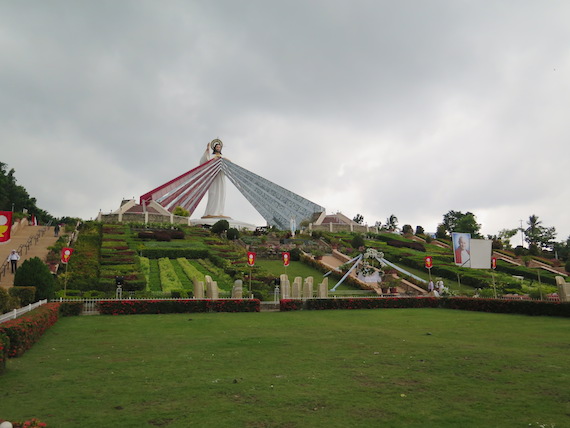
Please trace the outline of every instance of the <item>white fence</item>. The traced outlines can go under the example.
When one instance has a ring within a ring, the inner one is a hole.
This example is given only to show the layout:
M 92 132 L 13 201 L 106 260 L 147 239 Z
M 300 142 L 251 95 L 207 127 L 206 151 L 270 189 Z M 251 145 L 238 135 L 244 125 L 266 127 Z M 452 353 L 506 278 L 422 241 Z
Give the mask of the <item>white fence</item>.
M 33 304 L 28 305 L 19 309 L 15 309 L 12 311 L 2 315 L 0 315 L 0 323 L 2 323 L 10 320 L 15 319 L 24 314 L 33 310 L 42 305 L 48 303 L 47 299 L 45 300 L 41 300 Z

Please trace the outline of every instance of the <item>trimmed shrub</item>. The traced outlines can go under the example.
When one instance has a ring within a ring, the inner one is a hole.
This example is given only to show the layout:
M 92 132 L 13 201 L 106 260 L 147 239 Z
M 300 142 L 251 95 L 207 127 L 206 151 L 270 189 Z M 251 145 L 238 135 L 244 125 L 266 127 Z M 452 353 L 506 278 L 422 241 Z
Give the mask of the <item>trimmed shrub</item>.
M 184 288 L 173 267 L 170 259 L 165 258 L 161 258 L 158 262 L 159 263 L 160 277 L 162 291 L 167 292 Z
M 356 298 L 314 299 L 305 301 L 297 300 L 284 300 L 280 301 L 281 310 L 298 310 L 302 308 L 310 310 L 345 309 L 406 308 L 436 308 L 453 309 L 510 314 L 519 314 L 537 316 L 551 316 L 570 317 L 570 303 L 524 300 L 506 300 L 456 297 L 448 298 L 422 297 L 390 297 L 386 298 Z
M 152 259 L 169 258 L 173 259 L 180 258 L 197 259 L 204 258 L 208 258 L 209 252 L 210 251 L 203 249 L 169 248 L 146 248 L 141 250 L 140 255 L 147 258 Z
M 229 229 L 229 222 L 226 220 L 220 220 L 215 223 L 214 224 L 211 229 L 211 232 L 218 235 Z
M 178 258 L 177 261 L 184 272 L 192 282 L 197 281 L 201 281 L 205 283 L 205 275 L 199 271 L 186 259 L 182 258 Z
M 164 242 L 168 242 L 172 239 L 169 232 L 167 231 L 156 231 L 155 233 L 154 231 L 155 239 L 158 241 Z
M 363 237 L 359 234 L 355 234 L 351 240 L 351 246 L 355 249 L 359 249 L 357 248 L 361 247 L 365 246 L 365 242 Z
M 298 247 L 296 247 L 290 250 L 290 256 L 292 261 L 300 261 L 302 252 L 301 251 Z
M 227 232 L 227 238 L 230 240 L 234 240 L 239 239 L 240 234 L 239 233 L 238 229 L 234 228 L 229 228 Z
M 259 312 L 260 308 L 260 301 L 255 299 L 237 299 L 211 300 L 202 299 L 198 300 L 133 300 L 111 301 L 102 301 L 98 303 L 100 313 L 104 315 L 118 315 L 182 313 L 217 312 Z
M 10 344 L 7 355 L 11 358 L 21 356 L 37 342 L 46 330 L 54 324 L 58 320 L 59 310 L 59 303 L 49 303 L 39 307 L 23 316 L 0 324 L 0 334 L 4 334 L 8 336 L 10 340 Z
M 9 294 L 14 297 L 19 299 L 21 306 L 25 306 L 36 302 L 35 296 L 36 294 L 36 287 L 31 286 L 27 287 L 21 286 L 15 286 L 9 289 Z
M 413 241 L 409 242 L 398 240 L 389 240 L 391 241 L 387 241 L 387 244 L 394 247 L 399 248 L 408 248 L 413 249 L 417 251 L 424 252 L 426 252 L 424 245 L 418 242 Z
M 23 262 L 20 268 L 16 272 L 14 280 L 14 286 L 36 286 L 36 297 L 38 300 L 49 299 L 53 298 L 55 294 L 55 281 L 47 265 L 41 261 L 38 257 L 34 257 Z
M 64 317 L 69 316 L 76 316 L 80 315 L 83 309 L 83 304 L 82 300 L 77 302 L 64 302 L 60 303 L 59 311 L 59 315 Z
M 8 350 L 10 346 L 10 344 L 9 337 L 4 333 L 0 332 L 0 376 L 5 370 L 6 366 L 6 362 L 8 358 Z
M 0 286 L 0 314 L 8 312 L 19 307 L 19 300 L 8 293 L 9 292 Z

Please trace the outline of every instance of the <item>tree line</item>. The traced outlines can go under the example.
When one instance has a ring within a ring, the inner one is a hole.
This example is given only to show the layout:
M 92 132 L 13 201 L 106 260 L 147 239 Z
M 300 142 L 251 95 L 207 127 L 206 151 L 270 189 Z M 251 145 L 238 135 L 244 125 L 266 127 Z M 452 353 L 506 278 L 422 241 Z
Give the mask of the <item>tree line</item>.
M 521 227 L 500 230 L 497 235 L 486 235 L 487 239 L 493 240 L 495 247 L 512 249 L 511 238 L 519 232 L 522 232 L 530 254 L 537 255 L 543 252 L 551 252 L 563 259 L 568 259 L 570 246 L 570 236 L 566 241 L 560 242 L 555 241 L 557 233 L 555 227 L 549 227 L 544 225 L 537 215 L 531 214 L 526 222 L 526 227 Z M 470 212 L 464 213 L 460 211 L 451 210 L 443 215 L 442 221 L 437 227 L 435 238 L 449 239 L 452 232 L 469 233 L 475 238 L 486 238 L 480 233 L 481 224 L 477 222 L 476 216 Z M 399 231 L 398 218 L 392 213 L 383 225 L 380 221 L 375 222 L 375 226 L 390 232 Z M 403 234 L 415 234 L 412 225 L 407 224 L 400 229 Z M 357 214 L 352 220 L 361 225 L 364 219 L 361 214 Z M 415 230 L 416 235 L 424 234 L 423 226 L 417 226 Z
M 36 198 L 30 196 L 25 188 L 17 183 L 15 176 L 15 169 L 8 170 L 7 164 L 0 162 L 0 211 L 13 211 L 16 217 L 23 217 L 25 212 L 29 215 L 33 215 L 42 222 L 48 222 L 52 217 L 48 212 L 38 208 Z

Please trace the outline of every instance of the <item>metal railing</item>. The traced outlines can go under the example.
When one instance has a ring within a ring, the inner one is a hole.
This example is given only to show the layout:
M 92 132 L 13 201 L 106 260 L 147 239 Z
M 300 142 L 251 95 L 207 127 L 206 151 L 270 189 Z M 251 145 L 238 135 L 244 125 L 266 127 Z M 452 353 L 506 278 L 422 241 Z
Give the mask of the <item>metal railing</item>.
M 21 255 L 26 255 L 32 245 L 36 245 L 39 240 L 45 233 L 51 225 L 51 220 L 34 235 L 29 237 L 25 244 L 21 244 L 18 248 L 17 246 L 16 252 Z M 7 260 L 5 260 L 0 267 L 0 280 L 6 275 L 10 262 Z
M 15 319 L 22 315 L 31 311 L 48 302 L 46 298 L 45 300 L 41 300 L 33 304 L 30 304 L 19 309 L 14 309 L 14 310 L 0 316 L 0 323 Z

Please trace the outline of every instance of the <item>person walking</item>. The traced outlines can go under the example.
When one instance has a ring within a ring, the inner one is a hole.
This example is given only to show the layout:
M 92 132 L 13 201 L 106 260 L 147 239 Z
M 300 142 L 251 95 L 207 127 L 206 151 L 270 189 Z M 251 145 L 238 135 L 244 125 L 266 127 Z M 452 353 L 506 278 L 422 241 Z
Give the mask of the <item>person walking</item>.
M 7 260 L 10 262 L 11 266 L 11 273 L 14 274 L 17 268 L 17 264 L 20 259 L 20 255 L 18 254 L 16 250 L 12 250 Z
M 57 237 L 58 237 L 60 230 L 60 225 L 58 224 L 56 224 L 54 228 L 54 236 Z

